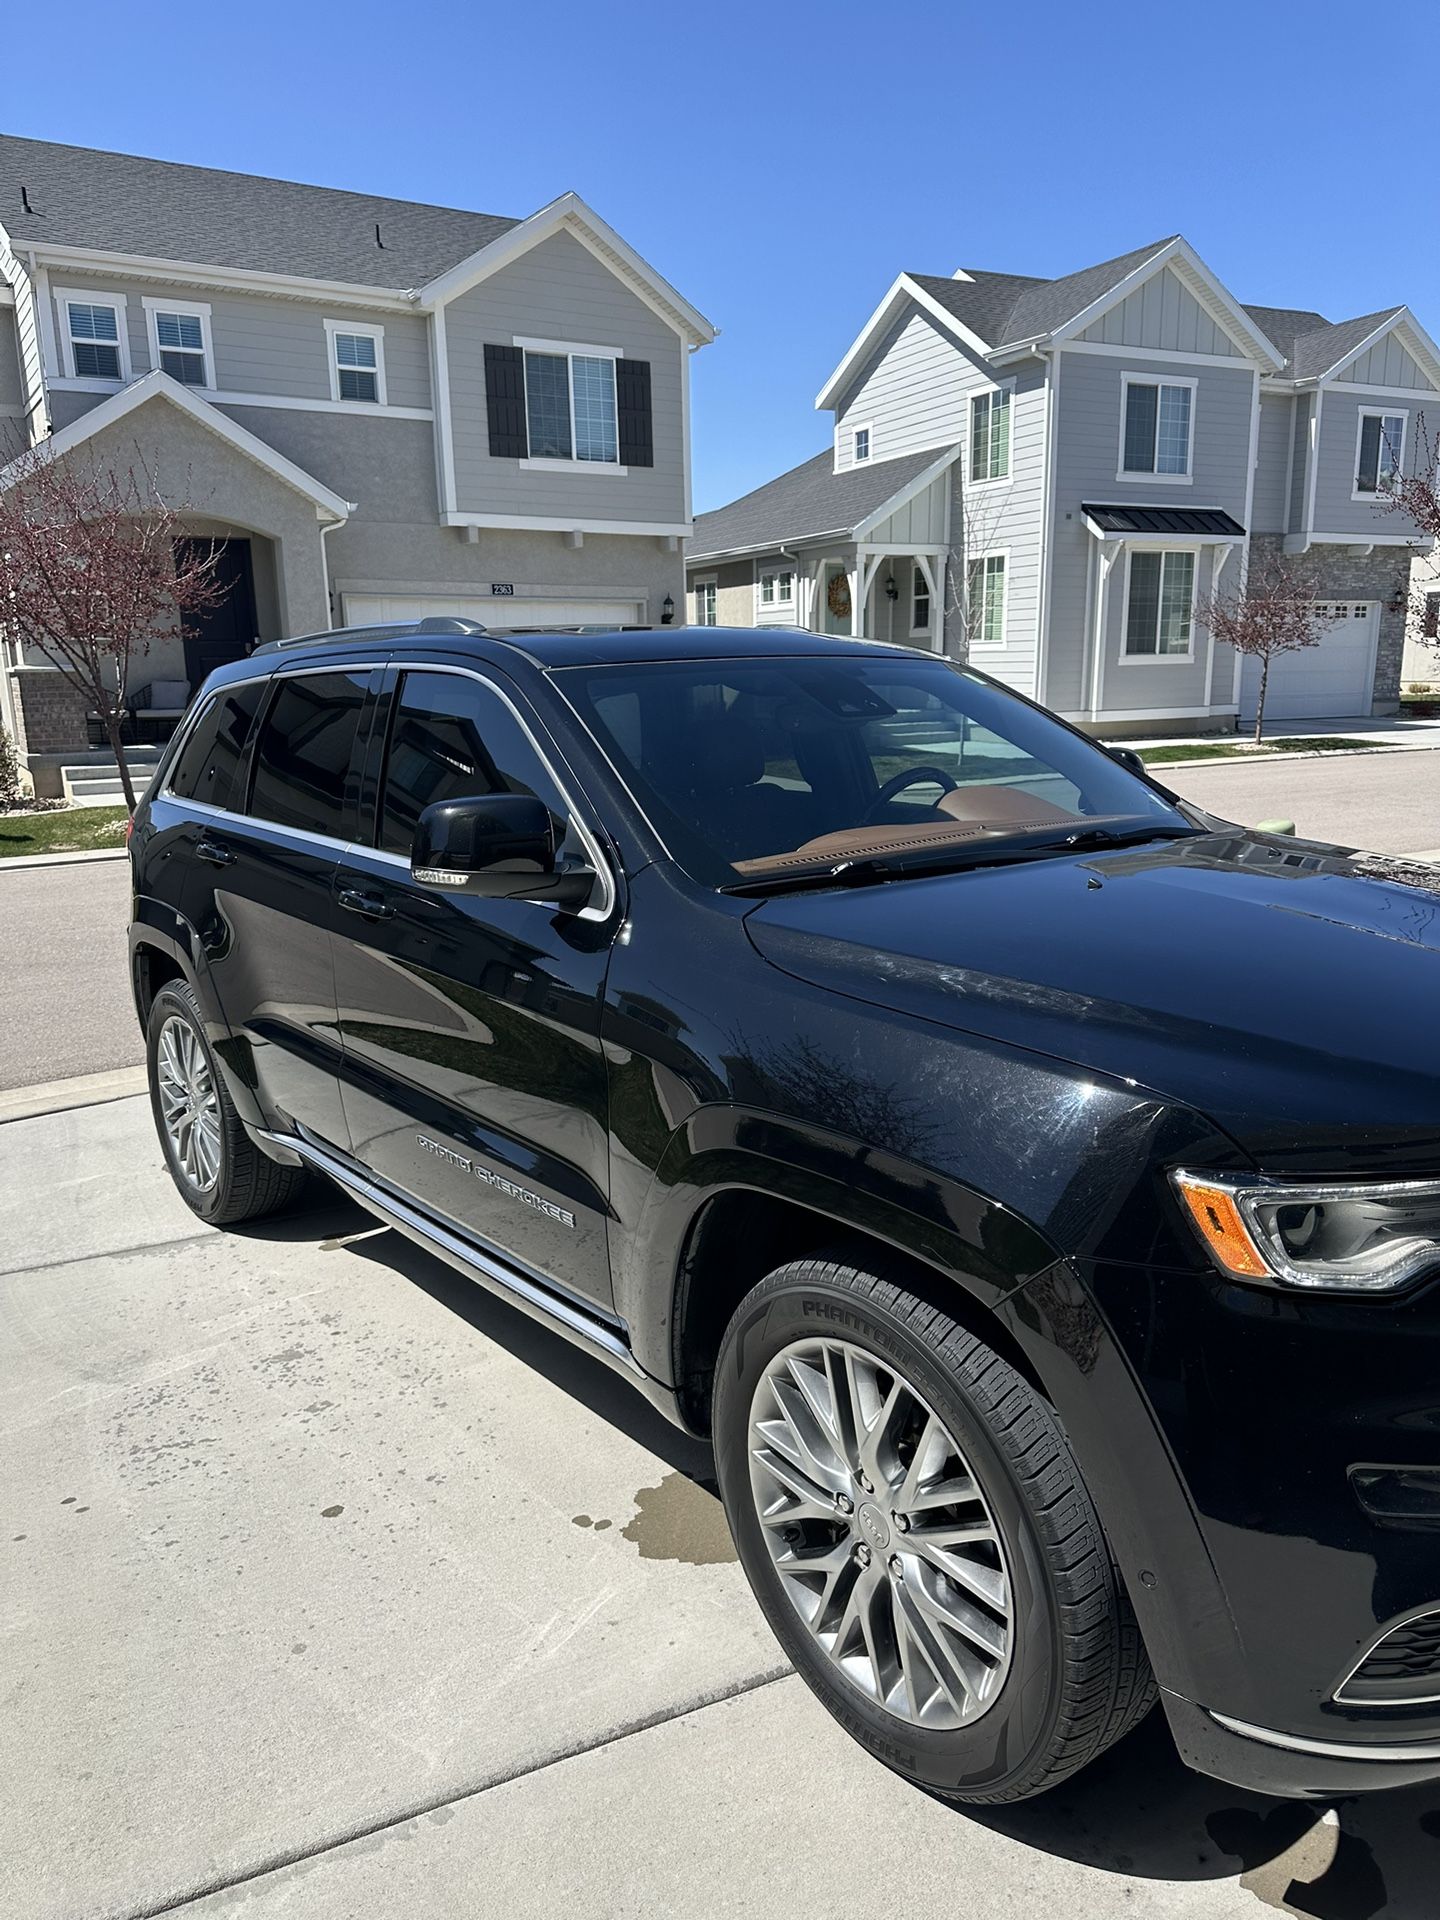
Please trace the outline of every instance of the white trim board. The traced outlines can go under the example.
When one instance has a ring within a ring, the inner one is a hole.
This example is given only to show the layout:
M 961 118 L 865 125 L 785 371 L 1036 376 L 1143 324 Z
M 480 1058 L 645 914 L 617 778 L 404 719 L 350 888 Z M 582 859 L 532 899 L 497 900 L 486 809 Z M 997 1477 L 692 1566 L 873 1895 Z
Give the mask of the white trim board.
M 606 520 L 574 515 L 559 517 L 458 511 L 443 514 L 440 521 L 447 526 L 561 532 L 689 537 L 694 530 L 689 523 Z
M 261 467 L 312 501 L 321 517 L 340 522 L 348 519 L 356 504 L 345 500 L 250 431 L 162 371 L 157 370 L 140 377 L 0 471 L 0 488 L 21 479 L 32 460 L 57 459 L 154 399 L 164 399 Z
M 433 409 L 292 396 L 244 391 L 196 388 L 211 404 L 227 406 L 252 406 L 280 410 L 310 411 L 392 419 L 429 421 L 434 418 Z M 49 380 L 48 385 L 52 391 L 90 393 L 113 396 L 117 389 L 114 382 L 60 377 Z

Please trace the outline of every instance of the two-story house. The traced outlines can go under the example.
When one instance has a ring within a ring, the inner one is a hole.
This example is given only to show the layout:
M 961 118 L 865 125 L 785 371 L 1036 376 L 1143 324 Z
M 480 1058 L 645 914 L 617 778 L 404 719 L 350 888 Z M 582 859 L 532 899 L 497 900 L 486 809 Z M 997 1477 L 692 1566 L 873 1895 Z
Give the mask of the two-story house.
M 341 624 L 462 614 L 490 624 L 659 623 L 683 601 L 683 544 L 690 532 L 688 355 L 715 335 L 708 321 L 573 193 L 520 220 L 0 136 L 0 440 L 127 469 L 139 459 L 168 498 L 186 503 L 197 534 L 222 540 L 227 601 L 151 651 L 135 678 L 196 684 L 210 667 L 263 639 Z M 11 635 L 0 663 L 1 717 L 32 756 L 84 743 L 86 718 L 76 697 Z
M 1276 662 L 1266 709 L 1274 719 L 1383 711 L 1397 700 L 1405 622 L 1404 583 L 1416 546 L 1416 529 L 1384 509 L 1391 473 L 1414 460 L 1423 410 L 1440 428 L 1440 352 L 1405 307 L 1333 325 L 1314 312 L 1241 306 L 1178 235 L 1055 281 L 967 269 L 947 278 L 901 273 L 816 399 L 834 418 L 832 448 L 726 507 L 699 516 L 687 561 L 692 617 L 703 623 L 790 623 L 932 648 L 971 661 L 1071 718 L 1111 733 L 1223 729 L 1255 706 L 1255 664 L 1212 642 L 1199 616 L 1208 598 L 1227 595 L 1269 556 L 1285 554 L 1321 599 L 1327 625 L 1320 645 Z

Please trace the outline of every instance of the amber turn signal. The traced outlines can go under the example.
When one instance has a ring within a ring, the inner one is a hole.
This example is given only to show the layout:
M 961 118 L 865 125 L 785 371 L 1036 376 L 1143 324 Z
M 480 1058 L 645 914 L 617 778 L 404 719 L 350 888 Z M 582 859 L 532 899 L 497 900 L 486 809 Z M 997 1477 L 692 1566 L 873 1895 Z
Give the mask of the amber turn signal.
M 1245 1224 L 1232 1193 L 1223 1186 L 1208 1184 L 1188 1174 L 1176 1173 L 1173 1181 L 1203 1240 L 1220 1266 L 1230 1274 L 1243 1278 L 1270 1278 L 1274 1271 L 1263 1258 Z

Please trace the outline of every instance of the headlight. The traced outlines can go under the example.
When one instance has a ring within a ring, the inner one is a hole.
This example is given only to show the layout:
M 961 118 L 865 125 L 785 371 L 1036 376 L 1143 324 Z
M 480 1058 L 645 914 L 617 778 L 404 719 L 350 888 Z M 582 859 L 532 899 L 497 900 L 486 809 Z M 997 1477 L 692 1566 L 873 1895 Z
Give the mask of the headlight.
M 1228 1274 L 1241 1279 L 1266 1280 L 1304 1289 L 1372 1293 L 1396 1290 L 1429 1266 L 1440 1264 L 1440 1180 L 1338 1185 L 1265 1182 L 1255 1176 L 1175 1172 L 1171 1176 L 1191 1221 L 1215 1262 Z

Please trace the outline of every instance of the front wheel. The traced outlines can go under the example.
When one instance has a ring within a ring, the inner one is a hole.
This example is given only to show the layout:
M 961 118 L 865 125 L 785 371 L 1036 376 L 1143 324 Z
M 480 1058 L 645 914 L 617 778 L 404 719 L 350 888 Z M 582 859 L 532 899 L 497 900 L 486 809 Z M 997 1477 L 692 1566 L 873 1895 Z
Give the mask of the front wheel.
M 890 1279 L 838 1261 L 808 1260 L 781 1267 L 746 1296 L 727 1331 L 717 1366 L 714 1424 L 719 1482 L 742 1563 L 773 1630 L 801 1675 L 850 1734 L 896 1770 L 955 1801 L 991 1803 L 1024 1799 L 1054 1786 L 1101 1753 L 1142 1718 L 1156 1697 L 1150 1669 L 1090 1497 L 1053 1411 L 1011 1366 L 951 1318 Z
M 152 1111 L 168 1169 L 184 1201 L 200 1218 L 218 1227 L 271 1214 L 295 1199 L 305 1186 L 305 1171 L 272 1162 L 249 1138 L 235 1110 L 207 1040 L 195 995 L 187 983 L 171 982 L 156 994 L 147 1025 L 147 1061 Z

